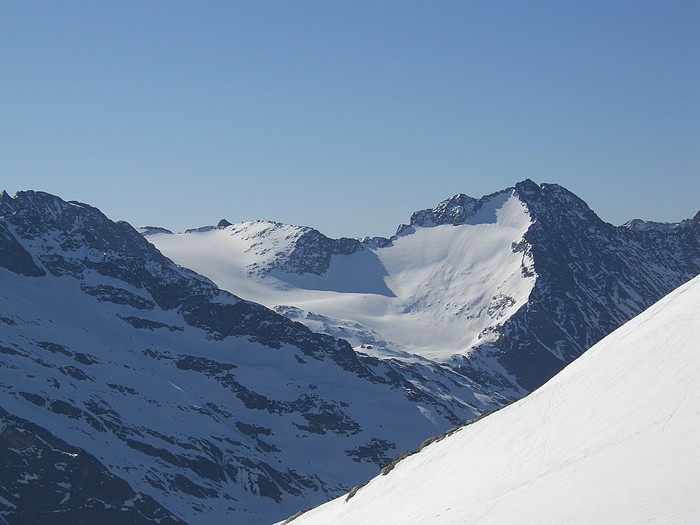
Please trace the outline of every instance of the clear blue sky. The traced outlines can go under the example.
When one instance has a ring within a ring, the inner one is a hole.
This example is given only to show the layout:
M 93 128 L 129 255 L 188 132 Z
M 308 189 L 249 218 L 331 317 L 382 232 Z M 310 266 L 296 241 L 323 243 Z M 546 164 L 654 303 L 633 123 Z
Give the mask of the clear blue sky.
M 228 220 L 268 219 L 313 226 L 330 236 L 389 235 L 416 210 L 429 207 L 457 192 L 479 197 L 525 179 L 562 184 L 582 197 L 604 219 L 617 224 L 634 217 L 677 222 L 700 210 L 700 2 L 695 0 L 513 1 L 289 1 L 58 1 L 0 0 L 0 187 L 10 192 L 34 188 L 97 206 L 110 217 L 137 225 L 154 224 L 177 230 Z

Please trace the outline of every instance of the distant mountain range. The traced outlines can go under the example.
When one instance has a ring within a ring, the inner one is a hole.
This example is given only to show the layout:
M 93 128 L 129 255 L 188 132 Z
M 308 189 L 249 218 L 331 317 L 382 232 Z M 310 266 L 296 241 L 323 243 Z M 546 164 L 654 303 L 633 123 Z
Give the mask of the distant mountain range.
M 526 180 L 508 189 L 477 199 L 460 194 L 412 215 L 409 224 L 400 226 L 393 238 L 329 239 L 314 229 L 261 221 L 189 230 L 185 235 L 154 234 L 146 237 L 174 261 L 207 276 L 223 288 L 275 309 L 313 329 L 349 340 L 356 350 L 385 359 L 412 361 L 416 355 L 446 365 L 480 384 L 487 384 L 512 400 L 539 386 L 601 338 L 681 284 L 700 273 L 700 216 L 675 224 L 634 221 L 618 228 L 600 220 L 583 201 L 561 186 Z
M 400 452 L 415 449 L 423 440 L 526 395 L 624 322 L 700 272 L 700 227 L 697 218 L 674 225 L 614 226 L 602 222 L 581 200 L 560 186 L 528 182 L 476 200 L 461 194 L 416 214 L 390 238 L 330 239 L 314 229 L 260 221 L 195 228 L 182 234 L 112 222 L 94 207 L 34 191 L 0 195 L 0 432 L 6 469 L 0 492 L 0 515 L 9 523 L 104 521 L 117 523 L 268 523 L 338 495 L 375 474 Z

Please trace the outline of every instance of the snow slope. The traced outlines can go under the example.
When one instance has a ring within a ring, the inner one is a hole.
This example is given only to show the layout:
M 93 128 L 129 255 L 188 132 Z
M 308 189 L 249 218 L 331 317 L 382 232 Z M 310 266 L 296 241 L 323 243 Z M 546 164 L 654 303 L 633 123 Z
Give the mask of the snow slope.
M 222 288 L 272 308 L 290 305 L 312 315 L 301 315 L 299 319 L 313 329 L 327 331 L 339 326 L 343 329 L 332 334 L 346 338 L 356 347 L 363 345 L 382 348 L 381 356 L 402 351 L 432 359 L 445 360 L 456 354 L 466 354 L 475 345 L 495 336 L 496 328 L 525 303 L 534 284 L 534 275 L 523 275 L 522 268 L 529 265 L 526 255 L 511 248 L 520 241 L 532 222 L 527 209 L 512 189 L 487 197 L 477 211 L 463 223 L 408 227 L 385 246 L 363 245 L 353 253 L 332 256 L 328 270 L 321 275 L 308 272 L 300 274 L 282 271 L 275 266 L 276 259 L 292 251 L 305 228 L 260 221 L 174 235 L 156 234 L 146 237 L 160 250 L 176 262 L 208 277 Z
M 388 475 L 376 477 L 347 501 L 345 496 L 304 514 L 293 521 L 294 525 L 354 524 L 358 523 L 397 524 L 579 524 L 700 523 L 700 313 L 700 278 L 694 278 L 604 339 L 538 390 L 522 400 L 460 430 L 397 464 Z

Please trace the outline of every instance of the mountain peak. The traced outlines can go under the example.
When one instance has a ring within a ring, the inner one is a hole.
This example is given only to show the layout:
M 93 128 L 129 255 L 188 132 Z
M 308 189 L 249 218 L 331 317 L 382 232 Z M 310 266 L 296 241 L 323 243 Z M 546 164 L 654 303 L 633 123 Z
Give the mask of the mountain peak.
M 51 225 L 60 229 L 69 229 L 79 226 L 88 215 L 101 221 L 108 220 L 98 209 L 86 204 L 76 201 L 65 201 L 59 197 L 46 192 L 33 190 L 18 191 L 12 199 L 5 191 L 0 196 L 0 215 L 18 214 L 22 219 L 23 225 L 32 233 L 41 228 L 39 224 Z
M 459 193 L 441 202 L 433 208 L 419 211 L 412 214 L 410 221 L 410 226 L 433 226 L 447 224 L 457 225 L 463 223 L 473 212 L 477 204 L 478 200 L 472 197 Z
M 514 186 L 484 196 L 478 199 L 461 193 L 453 196 L 441 202 L 431 209 L 420 210 L 411 215 L 410 226 L 428 227 L 442 225 L 458 225 L 467 223 L 484 205 L 495 197 L 507 193 L 514 192 L 528 208 L 533 217 L 544 214 L 557 216 L 561 219 L 567 216 L 569 221 L 579 222 L 589 220 L 599 220 L 583 200 L 562 186 L 548 183 L 538 184 L 530 179 L 525 179 Z
M 522 202 L 527 205 L 533 218 L 541 220 L 546 219 L 553 226 L 558 226 L 567 223 L 575 227 L 580 227 L 584 224 L 590 225 L 592 223 L 599 224 L 603 222 L 589 207 L 582 199 L 561 185 L 550 183 L 535 184 L 531 179 L 527 179 L 515 185 L 514 190 Z
M 515 184 L 515 189 L 521 192 L 530 193 L 534 193 L 538 192 L 542 189 L 541 186 L 536 183 L 529 178 L 519 182 Z

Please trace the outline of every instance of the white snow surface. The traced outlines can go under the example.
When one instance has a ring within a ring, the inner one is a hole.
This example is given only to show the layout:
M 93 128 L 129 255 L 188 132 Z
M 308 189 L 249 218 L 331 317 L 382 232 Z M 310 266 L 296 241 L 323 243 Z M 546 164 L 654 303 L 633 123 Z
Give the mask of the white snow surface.
M 700 276 L 680 288 L 605 338 L 545 385 L 522 400 L 464 428 L 399 463 L 387 476 L 378 476 L 347 502 L 344 496 L 295 518 L 293 525 L 392 524 L 581 524 L 700 523 L 700 342 Z
M 532 261 L 526 252 L 513 250 L 513 244 L 521 242 L 532 221 L 527 209 L 513 191 L 493 195 L 466 224 L 411 228 L 386 247 L 378 248 L 367 245 L 352 255 L 333 255 L 329 270 L 321 276 L 312 274 L 292 275 L 275 269 L 265 273 L 280 255 L 291 251 L 304 228 L 263 221 L 240 223 L 226 228 L 172 235 L 156 234 L 147 237 L 158 249 L 177 263 L 208 277 L 219 286 L 239 296 L 287 313 L 278 307 L 290 305 L 300 309 L 298 320 L 313 329 L 346 339 L 365 352 L 383 356 L 418 355 L 429 359 L 444 360 L 456 354 L 467 354 L 475 345 L 494 339 L 498 328 L 526 302 L 535 282 L 535 277 L 523 276 L 523 267 L 532 270 Z

